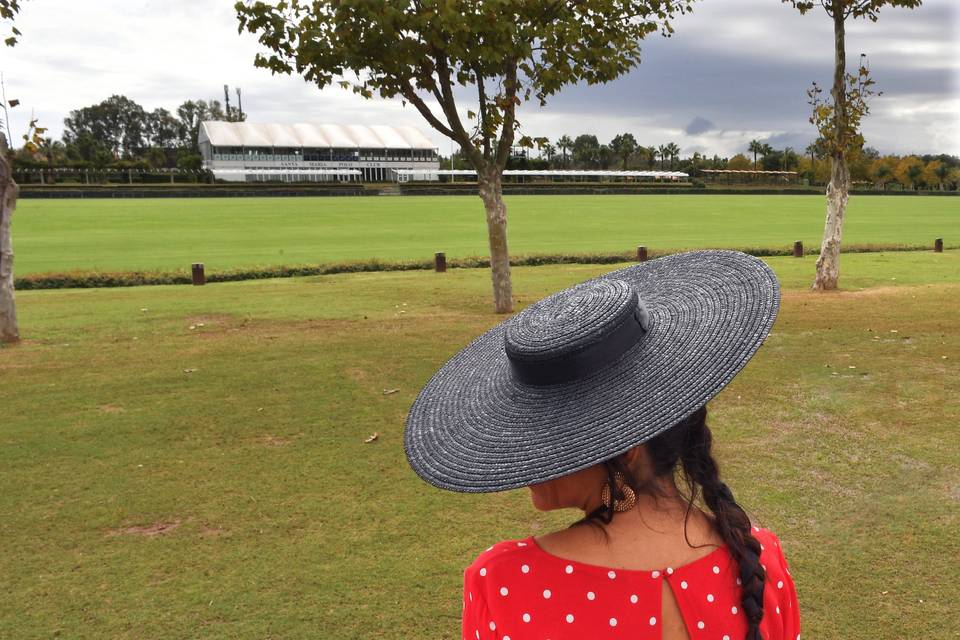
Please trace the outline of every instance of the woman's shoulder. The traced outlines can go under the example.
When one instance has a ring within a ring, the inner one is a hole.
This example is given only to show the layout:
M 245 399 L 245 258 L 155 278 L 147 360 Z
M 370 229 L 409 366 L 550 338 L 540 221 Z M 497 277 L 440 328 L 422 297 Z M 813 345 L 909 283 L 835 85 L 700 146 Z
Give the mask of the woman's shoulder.
M 790 573 L 782 543 L 779 537 L 769 529 L 762 527 L 752 526 L 752 535 L 760 542 L 761 547 L 760 562 L 771 582 L 782 584 L 781 580 L 784 575 L 790 578 Z

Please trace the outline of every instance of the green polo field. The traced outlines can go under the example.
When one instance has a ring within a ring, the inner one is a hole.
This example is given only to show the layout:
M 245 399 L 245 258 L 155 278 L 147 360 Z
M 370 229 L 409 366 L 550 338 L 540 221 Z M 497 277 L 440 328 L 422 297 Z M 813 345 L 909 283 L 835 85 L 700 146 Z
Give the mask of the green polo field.
M 459 638 L 462 569 L 491 542 L 563 528 L 577 514 L 535 512 L 525 490 L 487 495 L 453 494 L 430 488 L 408 469 L 402 446 L 403 417 L 421 385 L 459 347 L 503 318 L 490 313 L 489 273 L 481 268 L 446 272 L 385 272 L 217 284 L 20 292 L 21 344 L 0 349 L 0 638 L 244 638 Z M 755 521 L 779 533 L 799 592 L 804 637 L 817 639 L 952 638 L 960 627 L 960 450 L 957 445 L 960 387 L 960 251 L 844 254 L 841 293 L 811 294 L 812 258 L 769 258 L 784 286 L 782 309 L 772 333 L 746 369 L 709 406 L 723 476 Z M 441 233 L 406 212 L 391 214 L 377 201 L 340 200 L 24 203 L 17 219 L 20 257 L 28 268 L 160 266 L 195 257 L 187 249 L 223 247 L 222 260 L 240 260 L 259 235 L 305 252 L 311 243 L 295 233 L 330 215 L 350 222 L 351 236 L 324 245 L 329 252 L 357 253 L 367 232 L 377 253 L 396 232 L 399 255 L 433 248 Z M 737 239 L 703 198 L 682 200 L 703 222 L 703 228 L 614 207 L 614 199 L 597 198 L 591 208 L 557 214 L 591 241 L 630 244 L 641 231 L 698 245 Z M 950 199 L 876 199 L 875 225 L 862 208 L 851 213 L 851 237 L 923 241 L 943 228 Z M 819 223 L 818 198 L 778 200 L 784 208 L 728 206 L 728 222 L 755 242 L 814 237 Z M 517 307 L 616 266 L 561 265 L 513 269 Z M 469 252 L 480 252 L 473 201 L 430 199 L 405 205 L 446 207 L 428 214 Z M 545 204 L 514 198 L 515 242 L 523 250 L 540 250 L 532 221 L 547 219 Z M 577 244 L 576 233 L 545 225 L 541 240 Z M 917 207 L 917 220 L 896 220 L 894 206 Z M 777 221 L 773 229 L 749 228 L 751 219 Z M 603 228 L 614 219 L 630 227 L 629 234 Z M 630 207 L 655 207 L 658 201 L 637 198 Z M 296 209 L 294 226 L 285 226 L 285 208 Z M 240 231 L 259 219 L 259 231 Z M 230 224 L 234 206 L 245 212 Z
M 374 259 L 391 261 L 429 258 L 439 250 L 453 258 L 488 254 L 484 216 L 478 196 L 443 197 L 365 197 L 21 200 L 13 222 L 17 275 L 73 271 L 181 270 L 201 261 L 212 271 L 246 267 L 311 264 Z M 642 243 L 655 250 L 712 247 L 787 247 L 800 239 L 808 249 L 819 246 L 826 211 L 822 196 L 700 195 L 611 195 L 603 196 L 507 196 L 511 254 L 627 253 Z M 855 196 L 850 202 L 842 239 L 849 244 L 899 244 L 929 246 L 941 236 L 948 247 L 960 246 L 960 197 Z

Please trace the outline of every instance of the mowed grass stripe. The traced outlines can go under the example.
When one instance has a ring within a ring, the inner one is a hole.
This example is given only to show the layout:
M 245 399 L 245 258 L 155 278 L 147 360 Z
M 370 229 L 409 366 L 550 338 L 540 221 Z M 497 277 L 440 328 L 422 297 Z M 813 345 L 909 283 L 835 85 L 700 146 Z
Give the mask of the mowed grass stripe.
M 533 510 L 526 490 L 474 496 L 438 491 L 419 480 L 406 464 L 402 444 L 403 417 L 419 388 L 449 355 L 503 318 L 490 312 L 489 272 L 475 269 L 436 273 L 372 273 L 179 287 L 24 292 L 18 297 L 24 343 L 0 350 L 0 487 L 0 564 L 5 581 L 0 606 L 0 638 L 458 638 L 463 567 L 492 542 L 562 528 L 577 517 L 572 511 L 544 513 Z M 960 627 L 960 564 L 944 560 L 960 556 L 960 458 L 956 438 L 960 325 L 956 324 L 960 252 L 844 255 L 842 282 L 868 290 L 815 294 L 808 291 L 812 259 L 767 258 L 784 285 L 783 306 L 772 333 L 747 367 L 709 406 L 724 478 L 755 520 L 780 534 L 799 590 L 805 637 L 863 640 L 885 637 L 940 638 Z M 617 266 L 563 265 L 513 270 L 518 307 Z
M 185 269 L 193 262 L 203 262 L 212 270 L 274 265 L 312 264 L 364 259 L 401 260 L 429 258 L 438 250 L 453 258 L 488 254 L 485 220 L 480 200 L 472 195 L 443 197 L 255 198 L 79 200 L 22 200 L 13 223 L 17 274 L 88 270 L 111 271 Z M 808 247 L 819 246 L 825 212 L 824 199 L 810 196 L 716 195 L 613 195 L 605 196 L 508 196 L 510 250 L 513 255 L 553 253 L 627 252 L 640 243 L 656 249 L 786 246 L 799 239 Z M 860 197 L 851 200 L 844 229 L 845 243 L 894 243 L 932 246 L 935 237 L 944 237 L 949 247 L 960 237 L 960 197 Z

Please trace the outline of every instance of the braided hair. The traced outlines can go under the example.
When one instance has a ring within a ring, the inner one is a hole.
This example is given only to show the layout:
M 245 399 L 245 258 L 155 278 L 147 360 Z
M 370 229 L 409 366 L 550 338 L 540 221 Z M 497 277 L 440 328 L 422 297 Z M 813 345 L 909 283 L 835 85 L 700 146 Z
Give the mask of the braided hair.
M 681 470 L 689 491 L 684 522 L 684 534 L 686 539 L 686 525 L 694 502 L 699 494 L 714 516 L 714 525 L 739 567 L 739 582 L 742 587 L 742 610 L 749 624 L 745 640 L 763 640 L 758 628 L 763 616 L 763 599 L 765 572 L 760 563 L 760 542 L 753 536 L 749 517 L 735 500 L 730 488 L 720 480 L 718 465 L 711 453 L 712 435 L 706 423 L 707 408 L 703 406 L 686 419 L 645 443 L 652 467 L 651 478 L 641 483 L 619 456 L 603 463 L 608 475 L 608 485 L 614 498 L 570 526 L 587 524 L 599 527 L 606 538 L 608 532 L 597 523 L 609 524 L 613 518 L 615 501 L 624 498 L 615 481 L 615 473 L 623 474 L 624 481 L 636 494 L 645 493 L 659 498 L 667 495 L 657 480 Z

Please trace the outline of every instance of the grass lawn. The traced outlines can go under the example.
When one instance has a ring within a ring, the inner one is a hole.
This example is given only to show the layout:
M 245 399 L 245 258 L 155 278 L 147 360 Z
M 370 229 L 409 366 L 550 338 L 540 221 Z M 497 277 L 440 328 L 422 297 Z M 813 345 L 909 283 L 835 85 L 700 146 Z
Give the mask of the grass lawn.
M 479 270 L 373 273 L 182 287 L 33 291 L 18 294 L 23 344 L 0 350 L 0 576 L 0 638 L 459 638 L 462 568 L 494 541 L 562 528 L 576 517 L 575 512 L 535 512 L 525 490 L 481 495 L 445 493 L 421 482 L 406 464 L 402 446 L 403 416 L 421 386 L 446 357 L 501 319 L 490 312 L 489 273 Z M 807 292 L 813 259 L 770 258 L 785 287 L 782 309 L 771 335 L 750 364 L 709 406 L 724 477 L 755 521 L 780 534 L 800 596 L 804 638 L 953 638 L 960 627 L 960 450 L 957 445 L 960 345 L 960 251 L 844 255 L 842 281 L 848 290 L 824 295 Z M 518 306 L 614 267 L 564 265 L 514 269 Z
M 453 258 L 488 254 L 486 228 L 480 198 L 473 196 L 443 197 L 374 197 L 28 200 L 20 201 L 13 228 L 18 275 L 77 270 L 124 271 L 128 270 L 187 269 L 192 262 L 204 262 L 209 270 L 256 266 L 306 264 L 376 258 L 387 260 L 430 258 L 438 250 Z M 823 198 L 812 196 L 715 195 L 607 195 L 603 196 L 508 196 L 510 245 L 513 255 L 544 253 L 629 252 L 641 243 L 656 249 L 723 247 L 789 246 L 801 239 L 806 247 L 819 247 L 826 207 Z M 960 243 L 960 197 L 852 197 L 844 229 L 845 243 L 899 243 L 932 246 L 934 238 L 942 236 L 949 247 Z

